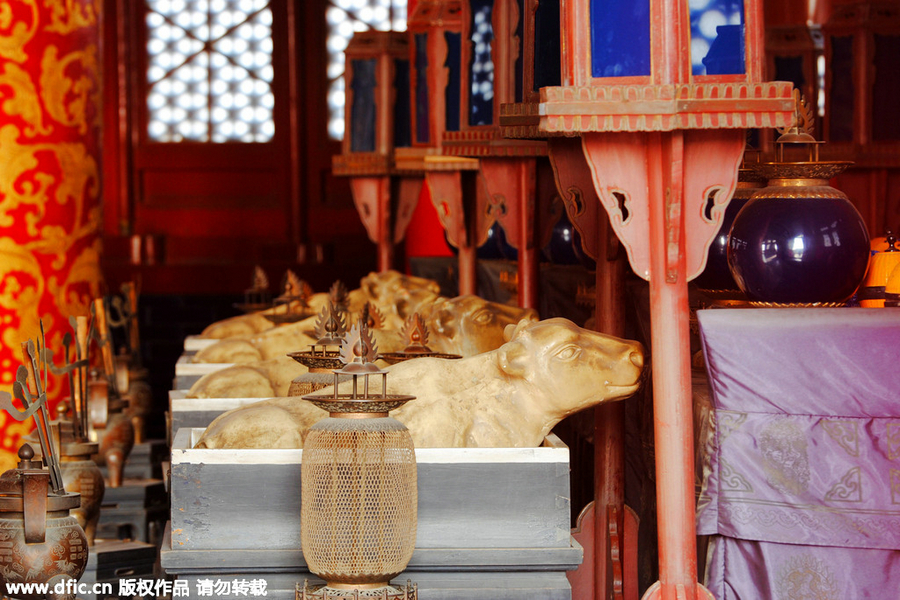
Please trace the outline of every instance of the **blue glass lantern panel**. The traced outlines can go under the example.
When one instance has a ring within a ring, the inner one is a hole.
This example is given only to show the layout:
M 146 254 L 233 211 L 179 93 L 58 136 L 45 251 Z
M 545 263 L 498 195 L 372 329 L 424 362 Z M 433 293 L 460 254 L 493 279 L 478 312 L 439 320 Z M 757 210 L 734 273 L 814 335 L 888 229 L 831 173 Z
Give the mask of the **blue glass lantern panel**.
M 524 81 L 524 0 L 517 0 L 517 13 L 519 17 L 515 32 L 517 44 L 517 51 L 514 69 L 515 73 L 515 102 L 522 102 L 524 99 L 523 95 Z
M 394 115 L 394 147 L 407 147 L 411 145 L 410 97 L 410 64 L 408 60 L 402 59 L 394 59 L 395 75 L 394 88 L 395 92 Z
M 745 74 L 745 37 L 743 0 L 689 0 L 691 29 L 691 58 L 693 75 Z
M 647 76 L 651 74 L 650 35 L 650 0 L 590 0 L 591 52 L 592 76 L 599 77 Z
M 351 89 L 353 94 L 350 129 L 351 151 L 356 152 L 374 152 L 376 145 L 376 104 L 375 99 L 376 75 L 376 59 L 358 59 L 351 61 L 352 75 Z
M 492 20 L 493 0 L 471 0 L 470 44 L 471 56 L 469 67 L 469 126 L 491 125 L 493 121 L 494 73 L 494 66 L 492 58 L 492 43 L 493 39 Z
M 450 131 L 460 131 L 460 123 L 461 69 L 461 33 L 445 32 L 444 34 L 447 47 L 447 55 L 444 65 L 447 69 L 448 77 L 447 86 L 444 91 L 445 97 L 445 130 Z
M 428 70 L 427 41 L 427 33 L 421 33 L 414 36 L 415 49 L 416 87 L 416 113 L 415 117 L 416 143 L 426 143 L 430 142 L 429 119 L 429 93 L 427 76 Z
M 559 0 L 541 0 L 535 12 L 534 31 L 534 61 L 533 70 L 534 78 L 532 91 L 537 92 L 541 87 L 556 86 L 561 86 L 560 33 L 560 11 Z

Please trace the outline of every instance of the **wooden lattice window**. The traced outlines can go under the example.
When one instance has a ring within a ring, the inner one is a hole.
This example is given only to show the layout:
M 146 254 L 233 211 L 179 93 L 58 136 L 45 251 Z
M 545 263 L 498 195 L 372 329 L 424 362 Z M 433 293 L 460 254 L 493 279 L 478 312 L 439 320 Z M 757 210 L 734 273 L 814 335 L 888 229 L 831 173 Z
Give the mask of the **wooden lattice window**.
M 353 35 L 357 32 L 373 29 L 381 31 L 405 31 L 407 26 L 407 0 L 329 0 L 326 15 L 328 30 L 327 44 L 328 60 L 327 74 L 328 78 L 328 133 L 331 138 L 337 140 L 343 139 L 345 127 L 344 120 L 345 93 L 343 76 L 345 65 L 344 51 Z
M 146 0 L 147 53 L 147 139 L 156 142 L 270 142 L 275 132 L 274 120 L 272 12 L 269 0 Z

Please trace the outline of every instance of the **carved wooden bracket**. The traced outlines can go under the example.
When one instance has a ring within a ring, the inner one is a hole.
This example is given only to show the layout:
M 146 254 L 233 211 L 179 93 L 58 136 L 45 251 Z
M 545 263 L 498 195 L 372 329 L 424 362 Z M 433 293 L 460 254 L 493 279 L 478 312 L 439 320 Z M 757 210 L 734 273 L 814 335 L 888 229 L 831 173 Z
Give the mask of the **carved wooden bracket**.
M 670 173 L 678 175 L 666 187 L 666 280 L 674 278 L 680 245 L 679 238 L 683 236 L 687 279 L 695 278 L 705 267 L 708 248 L 719 229 L 725 209 L 733 194 L 745 141 L 742 130 L 689 130 L 670 134 L 671 144 L 664 150 L 670 158 Z M 585 133 L 582 138 L 582 145 L 592 176 L 594 187 L 601 204 L 608 214 L 613 228 L 626 249 L 632 269 L 643 278 L 649 280 L 650 274 L 649 188 L 651 174 L 648 169 L 648 136 L 660 134 L 642 133 Z

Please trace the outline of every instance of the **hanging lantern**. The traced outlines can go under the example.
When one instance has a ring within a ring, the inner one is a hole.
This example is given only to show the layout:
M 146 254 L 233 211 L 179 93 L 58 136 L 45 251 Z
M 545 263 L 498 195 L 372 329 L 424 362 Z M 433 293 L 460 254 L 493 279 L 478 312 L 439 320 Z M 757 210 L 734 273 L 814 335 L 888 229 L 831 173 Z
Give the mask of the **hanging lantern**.
M 401 588 L 390 584 L 406 567 L 414 551 L 417 519 L 417 485 L 415 453 L 411 436 L 405 425 L 388 416 L 388 412 L 412 400 L 413 396 L 387 395 L 386 372 L 374 365 L 376 349 L 364 321 L 359 321 L 344 340 L 341 349 L 343 368 L 334 372 L 334 392 L 330 395 L 306 395 L 304 399 L 329 412 L 329 417 L 310 428 L 303 447 L 301 482 L 301 542 L 309 570 L 326 581 L 326 585 L 312 588 L 305 583 L 296 592 L 297 599 L 417 598 L 417 589 L 409 583 Z M 338 379 L 342 375 L 352 378 L 352 393 L 338 393 Z M 370 393 L 369 380 L 372 375 L 382 375 L 381 393 Z
M 830 186 L 829 180 L 852 164 L 845 161 L 818 161 L 818 143 L 809 133 L 813 114 L 796 92 L 796 125 L 783 133 L 776 142 L 777 161 L 758 165 L 761 173 L 768 179 L 768 186 L 756 192 L 737 216 L 731 230 L 728 252 L 729 268 L 739 286 L 752 302 L 761 304 L 816 306 L 841 305 L 852 296 L 864 277 L 869 255 L 869 238 L 863 219 L 844 193 Z M 787 145 L 806 146 L 807 160 L 786 162 L 784 155 Z

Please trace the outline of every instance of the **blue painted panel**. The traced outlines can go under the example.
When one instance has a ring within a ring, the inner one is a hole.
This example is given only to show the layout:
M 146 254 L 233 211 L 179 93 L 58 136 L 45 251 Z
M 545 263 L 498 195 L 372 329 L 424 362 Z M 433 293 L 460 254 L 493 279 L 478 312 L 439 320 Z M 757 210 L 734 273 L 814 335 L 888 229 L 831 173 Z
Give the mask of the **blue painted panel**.
M 592 75 L 598 77 L 645 76 L 651 75 L 650 31 L 650 0 L 591 0 L 590 11 Z
M 690 5 L 692 75 L 704 75 L 745 74 L 745 50 L 744 7 L 743 0 L 691 0 Z
M 351 87 L 353 94 L 350 129 L 351 141 L 351 152 L 374 152 L 376 143 L 376 109 L 375 94 L 376 80 L 375 76 L 376 68 L 376 59 L 359 59 L 351 61 L 353 76 Z
M 429 120 L 430 112 L 429 93 L 427 77 L 428 71 L 427 40 L 427 33 L 421 33 L 414 36 L 415 49 L 416 81 L 416 141 L 421 144 L 430 142 Z

